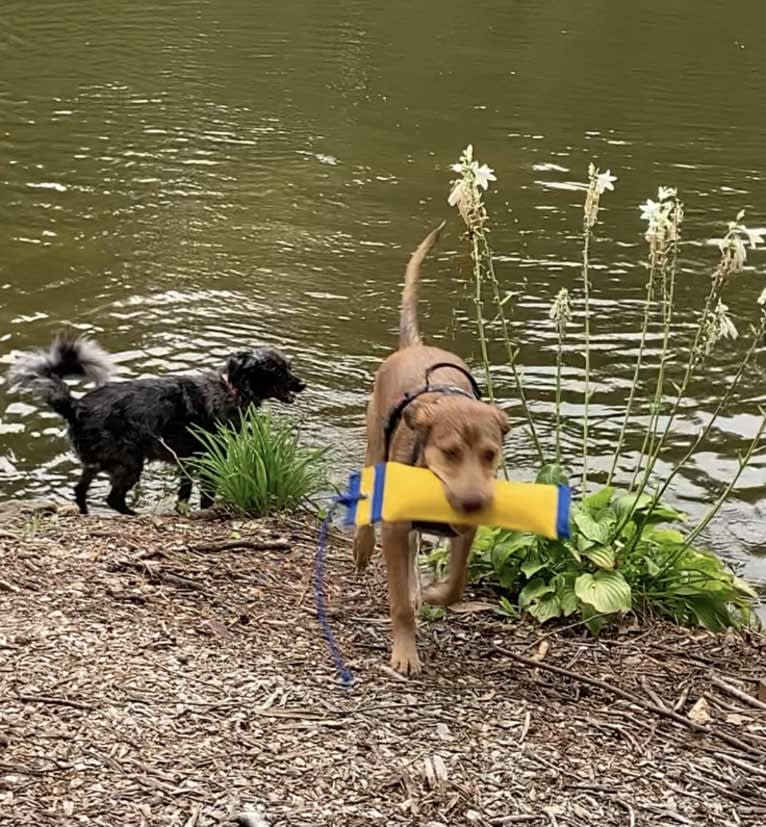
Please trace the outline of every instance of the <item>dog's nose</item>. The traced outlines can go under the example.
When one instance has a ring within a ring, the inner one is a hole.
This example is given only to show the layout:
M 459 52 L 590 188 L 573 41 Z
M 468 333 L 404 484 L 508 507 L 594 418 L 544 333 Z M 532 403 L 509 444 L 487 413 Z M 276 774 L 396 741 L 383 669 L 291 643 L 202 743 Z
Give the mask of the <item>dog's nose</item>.
M 480 495 L 476 494 L 474 495 L 469 495 L 460 499 L 459 504 L 459 510 L 467 514 L 471 514 L 481 510 L 487 503 L 486 499 Z

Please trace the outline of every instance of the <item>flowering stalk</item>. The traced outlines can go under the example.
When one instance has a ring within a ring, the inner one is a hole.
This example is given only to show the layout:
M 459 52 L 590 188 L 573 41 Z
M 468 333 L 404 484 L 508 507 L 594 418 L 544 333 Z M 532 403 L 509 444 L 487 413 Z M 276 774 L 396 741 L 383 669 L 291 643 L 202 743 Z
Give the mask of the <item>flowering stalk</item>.
M 482 196 L 482 190 L 487 191 L 489 183 L 497 180 L 492 169 L 485 164 L 480 165 L 473 157 L 473 148 L 470 144 L 463 152 L 458 163 L 452 165 L 452 170 L 460 175 L 453 184 L 447 203 L 457 208 L 468 230 L 471 246 L 475 289 L 474 299 L 483 365 L 490 399 L 494 400 L 486 333 L 487 324 L 484 319 L 483 310 L 482 290 L 485 277 L 490 281 L 497 310 L 496 318 L 500 321 L 509 362 L 519 398 L 533 442 L 542 463 L 544 457 L 524 388 L 523 380 L 516 361 L 517 354 L 512 343 L 504 307 L 506 300 L 500 296 L 500 285 L 495 273 L 492 253 L 488 242 L 486 225 L 488 217 Z
M 561 377 L 563 365 L 563 352 L 567 326 L 571 318 L 571 307 L 568 289 L 562 288 L 557 295 L 549 312 L 549 317 L 556 327 L 557 337 L 556 381 L 555 392 L 555 460 L 557 465 L 561 467 Z
M 634 486 L 645 455 L 650 458 L 654 452 L 662 405 L 666 362 L 669 356 L 669 341 L 674 302 L 676 268 L 681 224 L 683 220 L 683 206 L 677 197 L 677 192 L 674 188 L 660 187 L 658 191 L 658 202 L 648 200 L 642 207 L 642 217 L 649 222 L 645 237 L 649 245 L 650 259 L 660 276 L 662 291 L 663 336 L 655 390 L 650 409 L 650 419 L 635 468 L 632 482 Z
M 585 378 L 582 459 L 582 483 L 583 495 L 587 490 L 588 458 L 589 404 L 591 395 L 590 384 L 590 298 L 589 257 L 592 232 L 598 218 L 601 196 L 605 190 L 614 190 L 613 182 L 618 179 L 608 170 L 603 174 L 591 163 L 588 169 L 589 180 L 584 207 L 583 226 L 583 237 L 582 272 L 584 295 L 584 342 Z
M 673 423 L 683 401 L 690 381 L 696 368 L 723 338 L 737 338 L 736 328 L 726 312 L 728 308 L 721 301 L 721 293 L 731 280 L 743 267 L 747 254 L 745 244 L 746 239 L 753 248 L 763 239 L 761 231 L 751 231 L 741 223 L 745 211 L 740 211 L 735 222 L 730 222 L 727 234 L 719 243 L 721 258 L 712 276 L 711 285 L 691 347 L 684 375 L 663 431 L 649 454 L 640 492 L 645 488 L 661 451 L 669 435 Z
M 713 275 L 713 283 L 707 299 L 702 319 L 697 330 L 683 381 L 680 387 L 664 431 L 651 454 L 641 483 L 636 492 L 636 501 L 647 487 L 660 452 L 669 433 L 670 427 L 683 399 L 693 370 L 722 338 L 738 338 L 736 328 L 726 313 L 727 307 L 720 302 L 720 291 L 743 265 L 746 257 L 743 238 L 748 238 L 753 247 L 762 240 L 760 232 L 748 230 L 740 223 L 744 213 L 739 213 L 736 222 L 730 222 L 728 234 L 719 244 L 723 256 Z M 766 335 L 766 289 L 757 300 L 762 309 L 758 327 L 754 329 L 751 344 L 736 373 L 727 386 L 707 424 L 697 436 L 681 460 L 674 465 L 653 500 L 659 502 L 676 476 L 711 432 L 712 428 L 755 356 Z M 635 546 L 651 512 L 649 508 L 638 521 L 631 547 Z M 615 537 L 621 531 L 627 520 L 616 528 Z M 705 524 L 711 521 L 720 507 L 719 504 Z M 709 310 L 718 294 L 715 310 Z M 752 455 L 752 451 L 747 454 L 746 465 Z M 728 492 L 720 502 L 725 501 Z M 700 532 L 694 531 L 694 538 Z

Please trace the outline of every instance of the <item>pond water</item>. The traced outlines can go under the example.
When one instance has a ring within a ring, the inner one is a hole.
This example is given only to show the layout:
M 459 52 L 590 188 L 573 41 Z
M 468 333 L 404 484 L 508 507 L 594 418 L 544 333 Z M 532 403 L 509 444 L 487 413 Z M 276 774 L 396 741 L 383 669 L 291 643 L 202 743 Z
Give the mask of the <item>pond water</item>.
M 682 349 L 706 293 L 718 251 L 709 243 L 744 206 L 749 226 L 766 225 L 766 109 L 766 3 L 746 2 L 736 15 L 723 0 L 681 0 L 661 5 L 585 0 L 486 0 L 482 3 L 371 4 L 358 1 L 257 4 L 243 0 L 136 0 L 127 4 L 66 0 L 32 3 L 6 0 L 0 11 L 0 359 L 9 363 L 12 351 L 45 344 L 64 322 L 92 332 L 120 361 L 123 377 L 216 367 L 228 351 L 263 342 L 288 350 L 310 386 L 296 408 L 311 436 L 333 444 L 338 476 L 361 460 L 363 405 L 375 367 L 395 341 L 400 283 L 409 253 L 431 227 L 451 212 L 446 202 L 453 163 L 468 142 L 499 177 L 488 196 L 499 278 L 515 294 L 513 322 L 528 390 L 546 440 L 551 434 L 555 343 L 547 309 L 561 285 L 578 293 L 582 190 L 589 160 L 618 175 L 615 192 L 606 194 L 594 249 L 594 396 L 591 452 L 597 467 L 607 467 L 630 384 L 639 331 L 645 252 L 638 206 L 661 185 L 678 186 L 687 208 L 681 259 L 673 348 Z M 8 397 L 0 386 L 0 493 L 68 497 L 76 469 L 57 417 Z M 716 428 L 673 487 L 674 500 L 697 515 L 735 471 L 737 459 L 756 431 L 766 396 L 765 355 L 749 372 Z M 423 333 L 477 362 L 469 259 L 455 214 L 426 270 L 419 305 Z M 763 447 L 706 539 L 723 555 L 742 561 L 747 574 L 766 583 L 766 457 Z M 691 387 L 666 457 L 683 453 L 748 347 L 744 337 L 721 348 Z M 530 477 L 537 467 L 498 342 L 492 346 L 496 380 L 517 426 L 508 438 L 508 459 L 516 478 Z M 743 335 L 756 313 L 755 297 L 766 284 L 766 256 L 756 251 L 729 292 L 728 305 Z M 573 352 L 565 377 L 565 448 L 572 457 L 580 451 L 583 361 Z M 145 476 L 150 495 L 166 489 L 161 472 Z M 646 419 L 631 428 L 628 449 L 639 448 Z M 652 327 L 650 367 L 657 366 L 659 329 Z M 581 315 L 569 338 L 575 352 L 582 342 Z

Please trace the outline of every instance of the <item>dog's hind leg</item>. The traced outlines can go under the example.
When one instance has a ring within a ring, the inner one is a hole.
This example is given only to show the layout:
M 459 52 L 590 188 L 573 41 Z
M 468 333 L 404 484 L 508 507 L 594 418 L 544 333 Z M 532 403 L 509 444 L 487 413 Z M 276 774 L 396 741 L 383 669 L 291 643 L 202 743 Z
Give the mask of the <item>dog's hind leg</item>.
M 135 464 L 119 466 L 110 470 L 111 489 L 107 499 L 108 505 L 119 513 L 127 515 L 133 515 L 137 513 L 126 504 L 126 494 L 138 483 L 143 467 L 143 461 Z
M 215 488 L 208 483 L 200 480 L 200 508 L 204 510 L 213 506 L 215 499 Z
M 179 503 L 183 502 L 186 503 L 190 500 L 192 491 L 192 480 L 182 472 L 183 476 L 179 485 L 177 497 Z
M 81 515 L 88 515 L 87 497 L 88 491 L 93 480 L 97 475 L 100 470 L 98 466 L 84 465 L 80 477 L 74 489 L 75 501 Z
M 477 529 L 471 529 L 451 539 L 450 544 L 450 555 L 448 575 L 446 579 L 432 584 L 423 591 L 423 600 L 428 603 L 441 606 L 449 606 L 461 599 L 465 586 L 467 574 L 467 563 Z

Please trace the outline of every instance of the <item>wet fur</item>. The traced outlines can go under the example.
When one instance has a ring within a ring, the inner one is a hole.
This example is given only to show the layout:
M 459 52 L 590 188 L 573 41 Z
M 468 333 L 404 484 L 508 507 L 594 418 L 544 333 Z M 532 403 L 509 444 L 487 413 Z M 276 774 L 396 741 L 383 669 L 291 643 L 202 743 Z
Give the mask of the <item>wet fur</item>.
M 154 460 L 172 463 L 200 452 L 200 444 L 190 429 L 214 430 L 219 423 L 238 424 L 240 413 L 250 404 L 258 406 L 268 397 L 288 402 L 306 386 L 291 371 L 289 361 L 276 350 L 264 348 L 232 354 L 227 360 L 224 372 L 169 376 L 108 383 L 113 371 L 112 359 L 90 339 L 59 337 L 48 350 L 20 355 L 9 372 L 9 385 L 17 390 L 35 393 L 68 422 L 70 441 L 84 468 L 75 489 L 75 499 L 81 513 L 87 514 L 87 492 L 95 476 L 102 471 L 110 475 L 111 489 L 106 503 L 122 514 L 135 513 L 126 505 L 126 495 L 138 482 L 145 463 Z M 73 397 L 64 379 L 68 376 L 83 376 L 100 386 L 78 399 Z M 179 501 L 189 501 L 192 486 L 191 479 L 184 477 L 178 491 Z M 214 492 L 202 490 L 201 507 L 210 506 Z
M 407 407 L 391 443 L 390 460 L 410 464 L 418 439 L 422 445 L 419 462 L 433 471 L 441 479 L 447 499 L 456 510 L 470 513 L 485 507 L 491 501 L 497 470 L 502 460 L 502 440 L 509 426 L 506 414 L 496 407 L 478 400 L 457 395 L 424 394 Z M 385 460 L 384 424 L 389 411 L 403 395 L 423 385 L 426 369 L 437 363 L 447 362 L 466 368 L 465 363 L 456 354 L 422 344 L 418 331 L 416 303 L 420 266 L 439 235 L 441 226 L 429 234 L 412 255 L 406 271 L 400 319 L 400 346 L 381 365 L 377 372 L 366 415 L 367 443 L 365 465 L 372 465 Z M 404 674 L 421 671 L 415 636 L 415 614 L 421 597 L 416 563 L 417 545 L 411 522 L 382 524 L 382 544 L 387 574 L 392 634 L 392 666 Z M 461 598 L 465 584 L 467 561 L 476 528 L 460 526 L 451 542 L 449 572 L 446 580 L 431 585 L 422 594 L 423 600 L 438 605 L 450 605 Z M 375 546 L 375 533 L 372 525 L 357 528 L 354 540 L 354 558 L 359 569 L 367 566 Z M 432 383 L 458 386 L 471 393 L 470 382 L 460 371 L 440 367 L 432 375 Z

